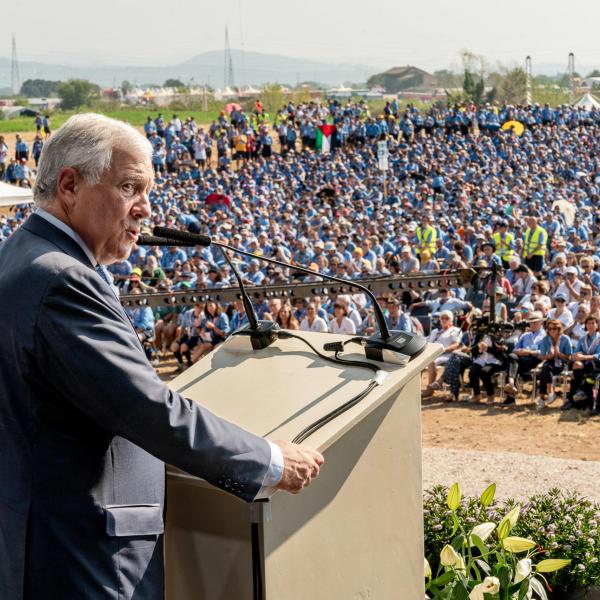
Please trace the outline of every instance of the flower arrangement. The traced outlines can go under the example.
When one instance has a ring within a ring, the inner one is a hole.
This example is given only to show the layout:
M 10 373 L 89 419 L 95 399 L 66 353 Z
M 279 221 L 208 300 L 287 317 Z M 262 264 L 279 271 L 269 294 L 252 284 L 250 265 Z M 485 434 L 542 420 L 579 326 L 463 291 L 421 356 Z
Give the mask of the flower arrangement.
M 455 483 L 448 491 L 446 501 L 452 523 L 451 542 L 443 546 L 439 554 L 439 562 L 435 576 L 425 558 L 425 574 L 428 597 L 438 600 L 527 600 L 534 597 L 544 600 L 548 599 L 547 591 L 551 590 L 545 575 L 563 569 L 571 563 L 571 559 L 559 558 L 544 558 L 549 552 L 533 540 L 512 534 L 519 520 L 521 507 L 517 505 L 504 514 L 498 522 L 490 520 L 467 525 L 457 517 L 457 511 L 461 508 L 462 496 L 459 484 Z M 492 484 L 482 494 L 478 501 L 481 511 L 486 511 L 494 501 L 496 485 Z
M 564 492 L 556 488 L 542 494 L 536 494 L 520 505 L 519 517 L 510 535 L 533 540 L 545 551 L 544 557 L 570 559 L 568 567 L 544 575 L 553 590 L 571 590 L 577 586 L 600 586 L 600 505 L 589 500 L 574 492 Z M 497 523 L 518 505 L 513 499 L 498 502 L 494 499 L 485 507 L 479 498 L 473 497 L 461 498 L 460 505 L 454 512 L 447 505 L 448 489 L 442 486 L 435 486 L 424 494 L 425 554 L 434 572 L 439 569 L 441 550 L 448 541 L 454 537 L 454 518 L 459 521 L 464 530 L 470 530 L 480 523 Z

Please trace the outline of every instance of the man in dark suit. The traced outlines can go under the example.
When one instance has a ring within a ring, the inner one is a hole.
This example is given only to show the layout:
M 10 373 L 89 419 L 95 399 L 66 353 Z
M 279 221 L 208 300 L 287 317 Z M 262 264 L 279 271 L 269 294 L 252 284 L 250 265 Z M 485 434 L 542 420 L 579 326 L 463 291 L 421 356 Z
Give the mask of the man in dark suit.
M 315 451 L 284 442 L 269 442 L 221 419 L 162 384 L 147 360 L 136 334 L 114 292 L 103 266 L 128 256 L 139 233 L 142 221 L 150 216 L 148 193 L 152 185 L 151 147 L 143 136 L 127 125 L 98 115 L 77 115 L 51 137 L 43 151 L 34 194 L 38 210 L 11 238 L 0 245 L 0 313 L 2 321 L 0 340 L 0 599 L 118 599 L 155 600 L 163 597 L 163 510 L 164 460 L 250 502 L 270 486 L 297 493 L 317 475 L 324 458 Z

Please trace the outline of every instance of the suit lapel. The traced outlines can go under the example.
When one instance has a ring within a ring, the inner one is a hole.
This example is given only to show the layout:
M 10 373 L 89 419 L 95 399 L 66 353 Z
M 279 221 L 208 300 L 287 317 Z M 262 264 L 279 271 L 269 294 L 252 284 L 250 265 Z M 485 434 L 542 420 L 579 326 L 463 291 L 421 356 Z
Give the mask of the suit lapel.
M 32 233 L 46 239 L 57 246 L 65 253 L 85 264 L 91 268 L 94 268 L 85 252 L 77 242 L 68 235 L 53 225 L 45 219 L 34 213 L 30 216 L 22 227 Z

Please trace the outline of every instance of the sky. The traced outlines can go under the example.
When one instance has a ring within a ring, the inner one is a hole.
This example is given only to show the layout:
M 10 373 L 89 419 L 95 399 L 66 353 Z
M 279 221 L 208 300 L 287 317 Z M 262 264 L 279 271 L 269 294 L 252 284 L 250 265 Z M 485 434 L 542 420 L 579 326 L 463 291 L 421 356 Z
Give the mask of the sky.
M 408 2 L 395 0 L 294 0 L 218 0 L 211 2 L 204 0 L 104 0 L 97 2 L 66 0 L 12 0 L 3 4 L 0 31 L 0 56 L 10 57 L 12 33 L 16 38 L 19 59 L 90 66 L 96 64 L 171 65 L 210 50 L 223 50 L 225 25 L 229 30 L 231 48 L 330 62 L 355 63 L 379 67 L 410 64 L 429 70 L 458 67 L 461 50 L 465 49 L 484 56 L 491 64 L 522 65 L 526 55 L 531 55 L 533 66 L 552 63 L 566 66 L 568 53 L 575 52 L 577 70 L 600 65 L 600 1 L 594 0 L 559 2 L 555 0 L 433 0 Z

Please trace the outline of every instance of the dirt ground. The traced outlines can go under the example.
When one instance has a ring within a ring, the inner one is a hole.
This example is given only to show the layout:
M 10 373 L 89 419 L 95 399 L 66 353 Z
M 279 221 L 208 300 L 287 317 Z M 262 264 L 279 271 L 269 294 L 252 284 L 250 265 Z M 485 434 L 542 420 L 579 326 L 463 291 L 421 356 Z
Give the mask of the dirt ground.
M 471 404 L 466 402 L 448 403 L 443 400 L 443 394 L 439 392 L 433 397 L 423 401 L 422 419 L 423 443 L 425 447 L 480 451 L 509 452 L 593 461 L 600 461 L 600 418 L 590 418 L 578 411 L 561 412 L 559 408 L 560 402 L 539 412 L 527 396 L 519 397 L 516 405 L 504 407 L 499 405 Z M 175 363 L 172 359 L 164 360 L 159 370 L 162 378 L 168 380 L 176 376 Z M 14 148 L 15 134 L 3 134 L 10 148 Z M 26 141 L 32 143 L 35 132 L 31 131 L 21 134 Z

